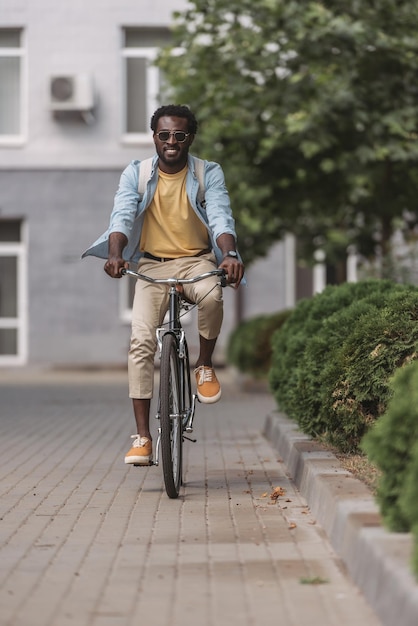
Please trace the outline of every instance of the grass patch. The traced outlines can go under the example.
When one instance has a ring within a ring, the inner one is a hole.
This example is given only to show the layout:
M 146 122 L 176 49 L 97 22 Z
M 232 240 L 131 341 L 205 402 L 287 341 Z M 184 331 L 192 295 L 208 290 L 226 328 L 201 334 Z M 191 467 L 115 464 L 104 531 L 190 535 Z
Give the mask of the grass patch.
M 313 577 L 309 577 L 301 578 L 300 581 L 301 584 L 310 585 L 316 585 L 329 583 L 329 581 L 319 576 L 311 576 Z
M 377 487 L 381 473 L 379 469 L 375 466 L 364 456 L 360 454 L 344 454 L 333 451 L 339 460 L 343 468 L 352 473 L 355 477 L 361 481 L 369 488 L 373 495 L 376 495 Z
M 365 454 L 350 452 L 344 453 L 328 442 L 325 435 L 317 438 L 320 444 L 327 450 L 333 453 L 338 459 L 342 467 L 353 475 L 357 479 L 365 484 L 374 496 L 376 495 L 378 483 L 382 472 L 367 458 Z

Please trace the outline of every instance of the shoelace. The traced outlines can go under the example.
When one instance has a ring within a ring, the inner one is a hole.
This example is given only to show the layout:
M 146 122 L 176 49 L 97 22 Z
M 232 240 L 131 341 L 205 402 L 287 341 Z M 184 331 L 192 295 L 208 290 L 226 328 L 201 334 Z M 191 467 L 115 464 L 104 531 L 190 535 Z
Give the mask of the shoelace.
M 212 382 L 213 378 L 213 372 L 212 368 L 202 366 L 199 370 L 199 377 L 198 384 L 201 385 L 206 382 Z
M 132 447 L 141 447 L 145 446 L 148 441 L 148 438 L 144 437 L 139 436 L 141 435 L 135 434 L 137 435 L 131 435 L 131 439 L 134 439 L 134 441 L 132 445 Z

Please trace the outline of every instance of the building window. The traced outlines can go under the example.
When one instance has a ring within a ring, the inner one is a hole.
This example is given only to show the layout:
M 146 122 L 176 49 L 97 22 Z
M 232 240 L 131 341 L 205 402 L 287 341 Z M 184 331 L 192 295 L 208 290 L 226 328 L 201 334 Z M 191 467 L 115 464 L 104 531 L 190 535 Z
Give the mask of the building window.
M 27 333 L 26 296 L 26 248 L 24 240 L 24 225 L 22 220 L 0 219 L 0 365 L 22 364 L 26 362 L 27 355 L 26 337 Z
M 23 34 L 21 29 L 9 28 L 0 28 L 0 143 L 3 144 L 11 143 L 12 144 L 22 140 L 23 130 L 23 86 L 23 74 L 24 52 L 22 45 Z
M 169 43 L 170 34 L 168 29 L 160 28 L 125 28 L 124 33 L 124 45 L 123 50 L 125 107 L 123 129 L 124 140 L 128 142 L 149 141 L 150 135 L 149 123 L 151 116 L 158 105 L 163 81 L 161 71 L 153 64 L 159 49 Z

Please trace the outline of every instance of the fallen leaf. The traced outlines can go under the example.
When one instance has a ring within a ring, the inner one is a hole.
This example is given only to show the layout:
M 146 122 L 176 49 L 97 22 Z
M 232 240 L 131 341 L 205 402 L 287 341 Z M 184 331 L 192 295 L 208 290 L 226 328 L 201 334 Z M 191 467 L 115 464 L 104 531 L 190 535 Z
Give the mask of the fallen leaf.
M 294 523 L 290 523 L 288 528 L 291 529 L 293 529 L 297 527 L 298 526 Z
M 280 487 L 276 487 L 270 495 L 270 499 L 275 500 L 277 500 L 280 496 L 284 496 L 286 492 L 286 491 L 284 488 Z

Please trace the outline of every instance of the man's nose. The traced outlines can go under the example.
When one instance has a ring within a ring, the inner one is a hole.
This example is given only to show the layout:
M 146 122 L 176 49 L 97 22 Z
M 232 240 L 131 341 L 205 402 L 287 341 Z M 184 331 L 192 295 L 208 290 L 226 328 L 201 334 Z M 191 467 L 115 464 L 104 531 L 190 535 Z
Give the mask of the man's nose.
M 177 143 L 174 133 L 170 133 L 169 137 L 167 141 L 167 143 Z

